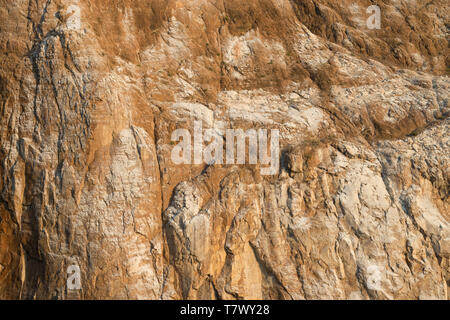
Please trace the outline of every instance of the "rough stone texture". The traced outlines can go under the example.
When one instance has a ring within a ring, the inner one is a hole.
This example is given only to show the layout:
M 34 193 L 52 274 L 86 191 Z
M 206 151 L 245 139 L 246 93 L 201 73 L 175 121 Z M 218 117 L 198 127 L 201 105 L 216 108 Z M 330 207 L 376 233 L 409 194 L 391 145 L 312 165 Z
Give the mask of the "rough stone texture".
M 0 1 L 0 299 L 182 299 L 447 299 L 450 282 L 450 141 L 448 56 L 449 1 L 220 0 L 87 1 L 83 0 Z M 278 128 L 281 133 L 282 158 L 278 175 L 261 177 L 258 165 L 174 165 L 170 159 L 172 131 L 178 128 L 192 129 L 194 120 L 202 120 L 204 128 Z M 366 8 L 376 2 L 382 9 L 382 29 L 368 31 Z M 66 287 L 68 265 L 80 265 L 83 289 L 73 292 Z

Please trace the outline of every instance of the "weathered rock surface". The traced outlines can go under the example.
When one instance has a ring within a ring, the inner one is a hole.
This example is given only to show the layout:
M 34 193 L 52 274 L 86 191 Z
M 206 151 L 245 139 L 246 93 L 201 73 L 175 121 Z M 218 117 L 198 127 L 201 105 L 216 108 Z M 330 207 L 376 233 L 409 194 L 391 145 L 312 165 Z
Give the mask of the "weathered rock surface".
M 448 54 L 449 1 L 379 1 L 382 15 L 381 30 L 368 30 L 366 22 L 371 1 L 295 0 L 190 0 L 112 1 L 55 0 L 0 1 L 0 299 L 143 299 L 447 299 L 450 282 L 450 142 Z M 258 165 L 175 165 L 171 160 L 171 133 L 178 128 L 192 129 L 194 120 L 201 120 L 205 128 L 280 129 L 282 154 L 279 172 L 273 176 L 261 176 Z M 74 264 L 80 266 L 82 290 L 67 289 L 67 267 Z

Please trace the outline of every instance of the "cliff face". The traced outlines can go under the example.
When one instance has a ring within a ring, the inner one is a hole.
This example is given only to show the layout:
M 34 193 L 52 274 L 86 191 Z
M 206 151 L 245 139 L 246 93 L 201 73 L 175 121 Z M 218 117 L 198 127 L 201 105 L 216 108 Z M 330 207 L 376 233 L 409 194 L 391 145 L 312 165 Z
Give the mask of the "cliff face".
M 447 299 L 450 282 L 450 212 L 449 189 L 450 163 L 448 49 L 449 1 L 377 1 L 381 11 L 381 29 L 367 29 L 367 9 L 374 1 L 294 0 L 211 0 L 93 1 L 77 0 L 0 1 L 0 298 L 32 299 L 69 298 L 226 299 Z M 279 173 L 272 176 L 261 175 L 259 165 L 175 165 L 171 159 L 171 133 L 178 128 L 192 129 L 196 120 L 206 128 L 279 129 L 281 153 Z M 77 264 L 81 272 L 81 290 L 69 290 L 67 267 Z

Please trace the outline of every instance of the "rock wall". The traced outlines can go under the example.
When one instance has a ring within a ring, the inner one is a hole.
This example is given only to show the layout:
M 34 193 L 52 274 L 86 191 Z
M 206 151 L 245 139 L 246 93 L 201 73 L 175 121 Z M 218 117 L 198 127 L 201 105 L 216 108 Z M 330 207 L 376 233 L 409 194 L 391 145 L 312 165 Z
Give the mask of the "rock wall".
M 0 299 L 447 299 L 450 282 L 450 202 L 449 198 L 450 152 L 448 25 L 449 1 L 287 0 L 183 0 L 119 1 L 51 0 L 19 1 L 0 0 Z M 192 129 L 196 120 L 206 128 L 279 129 L 282 159 L 277 175 L 261 176 L 260 165 L 175 165 L 171 159 L 171 133 L 178 128 Z M 381 29 L 369 30 L 367 7 L 376 3 L 381 8 Z M 81 272 L 81 290 L 69 290 L 67 267 L 77 264 Z

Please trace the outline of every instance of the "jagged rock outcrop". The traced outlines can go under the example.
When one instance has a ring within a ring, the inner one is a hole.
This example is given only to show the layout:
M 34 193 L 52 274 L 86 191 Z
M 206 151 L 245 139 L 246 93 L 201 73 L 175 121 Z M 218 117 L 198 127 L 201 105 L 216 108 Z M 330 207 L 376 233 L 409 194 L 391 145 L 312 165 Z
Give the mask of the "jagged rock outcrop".
M 450 282 L 450 210 L 449 191 L 450 163 L 448 49 L 449 6 L 447 1 L 385 1 L 281 0 L 190 0 L 114 1 L 54 0 L 16 1 L 0 0 L 0 299 L 447 299 Z M 204 128 L 279 129 L 281 157 L 277 175 L 261 176 L 260 165 L 173 164 L 171 133 L 180 127 L 192 131 L 195 121 L 201 121 Z M 382 14 L 381 30 L 368 30 L 366 7 L 378 3 Z M 67 285 L 67 266 L 80 266 L 82 289 L 70 291 Z

